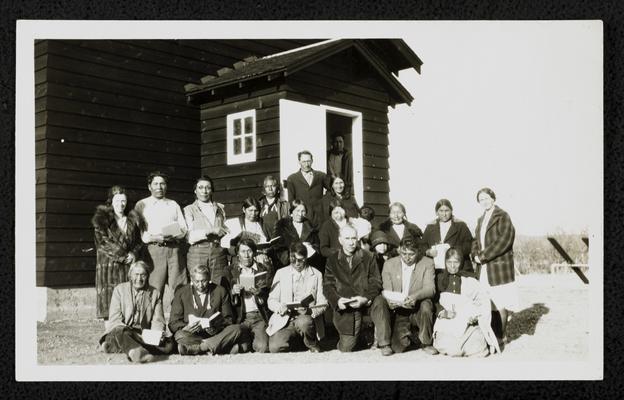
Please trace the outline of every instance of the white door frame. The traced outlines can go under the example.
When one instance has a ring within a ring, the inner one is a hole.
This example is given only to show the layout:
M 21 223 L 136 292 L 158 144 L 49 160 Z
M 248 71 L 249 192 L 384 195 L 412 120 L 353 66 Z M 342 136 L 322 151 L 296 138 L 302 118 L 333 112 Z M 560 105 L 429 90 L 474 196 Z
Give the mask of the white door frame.
M 360 206 L 364 204 L 363 187 L 363 138 L 362 117 L 362 113 L 351 110 L 324 105 L 319 105 L 325 111 L 325 115 L 328 112 L 351 118 L 352 118 L 351 140 L 352 144 L 351 153 L 352 153 L 353 169 L 353 193 L 357 201 Z

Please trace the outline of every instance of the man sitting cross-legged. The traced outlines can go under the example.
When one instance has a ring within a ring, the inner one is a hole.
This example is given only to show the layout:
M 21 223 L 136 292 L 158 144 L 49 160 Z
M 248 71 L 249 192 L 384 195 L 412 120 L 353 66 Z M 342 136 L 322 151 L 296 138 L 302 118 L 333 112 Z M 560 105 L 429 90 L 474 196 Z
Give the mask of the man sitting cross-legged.
M 175 293 L 172 301 L 169 327 L 178 345 L 178 350 L 181 355 L 190 355 L 201 354 L 209 352 L 213 354 L 222 354 L 230 352 L 238 340 L 241 334 L 240 325 L 232 324 L 232 308 L 229 295 L 226 289 L 210 281 L 210 271 L 206 265 L 194 266 L 191 272 L 191 284 L 180 287 Z M 208 324 L 205 322 L 212 317 Z M 220 313 L 215 317 L 216 312 Z
M 327 303 L 322 291 L 322 275 L 320 271 L 308 265 L 307 260 L 308 253 L 305 245 L 301 242 L 293 242 L 290 247 L 290 265 L 280 269 L 276 273 L 268 301 L 269 308 L 275 313 L 271 318 L 270 324 L 277 323 L 283 325 L 278 331 L 273 333 L 269 339 L 269 348 L 272 353 L 289 351 L 295 339 L 302 336 L 305 345 L 310 351 L 316 353 L 320 351 L 318 340 L 324 336 L 324 323 L 323 314 L 327 307 Z M 287 307 L 290 302 L 291 308 Z M 307 297 L 310 301 L 305 301 Z

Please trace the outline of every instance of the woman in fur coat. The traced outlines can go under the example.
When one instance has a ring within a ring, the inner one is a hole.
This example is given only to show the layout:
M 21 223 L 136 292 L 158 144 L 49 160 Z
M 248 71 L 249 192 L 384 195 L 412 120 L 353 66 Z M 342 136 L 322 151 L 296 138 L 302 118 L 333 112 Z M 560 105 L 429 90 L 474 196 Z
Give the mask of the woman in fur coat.
M 141 253 L 143 245 L 141 238 L 141 232 L 145 229 L 145 225 L 140 214 L 133 210 L 128 211 L 128 201 L 125 189 L 119 186 L 113 186 L 108 193 L 108 198 L 105 205 L 98 206 L 92 219 L 92 224 L 95 230 L 95 244 L 97 252 L 96 277 L 96 317 L 107 319 L 112 295 L 115 286 L 127 280 L 128 273 L 130 264 L 142 258 Z

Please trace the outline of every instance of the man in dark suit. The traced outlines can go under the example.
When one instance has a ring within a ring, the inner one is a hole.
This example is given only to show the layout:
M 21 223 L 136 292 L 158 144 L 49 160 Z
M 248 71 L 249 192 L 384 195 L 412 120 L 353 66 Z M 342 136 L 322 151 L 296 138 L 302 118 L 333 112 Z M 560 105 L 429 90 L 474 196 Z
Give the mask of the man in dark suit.
M 400 256 L 392 258 L 386 261 L 383 267 L 382 276 L 384 293 L 387 297 L 388 303 L 394 318 L 391 342 L 392 350 L 397 353 L 401 353 L 409 346 L 411 341 L 416 341 L 416 331 L 418 340 L 426 353 L 433 355 L 439 352 L 432 346 L 433 318 L 433 304 L 431 300 L 435 293 L 434 272 L 434 264 L 432 259 L 424 256 L 417 239 L 407 238 L 400 241 L 399 252 Z M 401 299 L 394 298 L 400 294 Z
M 381 277 L 375 260 L 370 252 L 357 248 L 358 239 L 356 231 L 350 224 L 340 228 L 340 242 L 342 249 L 328 258 L 323 282 L 323 292 L 334 312 L 333 322 L 339 334 L 338 349 L 343 352 L 351 352 L 355 346 L 362 327 L 362 314 L 369 314 L 375 326 L 375 333 L 378 346 L 384 356 L 393 354 L 390 344 L 390 315 L 387 302 L 381 294 Z
M 171 308 L 169 327 L 178 345 L 178 350 L 181 355 L 193 355 L 206 353 L 223 354 L 230 352 L 234 347 L 238 350 L 237 342 L 241 334 L 240 325 L 232 325 L 232 307 L 230 301 L 230 297 L 225 288 L 210 282 L 210 271 L 206 265 L 194 266 L 191 272 L 191 284 L 180 287 L 175 293 L 172 301 Z M 217 312 L 221 314 L 210 321 L 210 325 L 204 328 L 199 320 L 189 322 L 189 315 L 199 318 L 207 319 L 213 317 Z
M 287 183 L 288 199 L 290 203 L 295 199 L 299 199 L 303 201 L 308 208 L 308 219 L 318 228 L 320 215 L 321 200 L 324 194 L 324 189 L 329 190 L 330 186 L 329 178 L 325 173 L 318 171 L 312 169 L 313 157 L 309 151 L 305 150 L 298 153 L 298 158 L 300 166 L 300 171 L 292 174 L 287 178 Z

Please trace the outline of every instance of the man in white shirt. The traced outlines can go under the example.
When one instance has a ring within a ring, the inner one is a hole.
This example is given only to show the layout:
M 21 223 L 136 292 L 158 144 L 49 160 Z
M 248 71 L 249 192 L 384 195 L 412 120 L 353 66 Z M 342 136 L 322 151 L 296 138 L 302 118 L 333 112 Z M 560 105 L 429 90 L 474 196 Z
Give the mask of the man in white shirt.
M 433 355 L 438 353 L 432 346 L 433 318 L 434 308 L 431 300 L 435 293 L 434 270 L 434 264 L 431 258 L 425 257 L 418 239 L 408 238 L 400 241 L 399 252 L 400 256 L 387 260 L 383 266 L 382 277 L 384 291 L 382 293 L 388 301 L 388 305 L 394 315 L 394 324 L 392 329 L 391 344 L 392 349 L 396 354 L 405 351 L 411 342 L 419 342 L 426 353 Z
M 135 208 L 142 215 L 145 220 L 147 228 L 142 234 L 142 240 L 146 244 L 151 260 L 146 260 L 152 265 L 153 270 L 149 278 L 149 284 L 159 290 L 163 294 L 166 282 L 173 291 L 179 286 L 187 283 L 185 255 L 179 249 L 180 242 L 187 235 L 187 228 L 181 208 L 175 201 L 165 197 L 167 189 L 168 178 L 166 174 L 156 171 L 149 174 L 148 179 L 148 186 L 151 196 L 138 201 Z
M 185 207 L 183 211 L 188 231 L 187 239 L 189 244 L 189 248 L 186 259 L 188 272 L 197 265 L 207 265 L 211 272 L 211 281 L 229 288 L 230 277 L 227 271 L 228 261 L 227 250 L 220 246 L 220 239 L 228 233 L 225 224 L 226 216 L 223 204 L 215 202 L 213 198 L 214 187 L 212 179 L 207 176 L 201 176 L 196 181 L 194 188 L 196 201 Z

